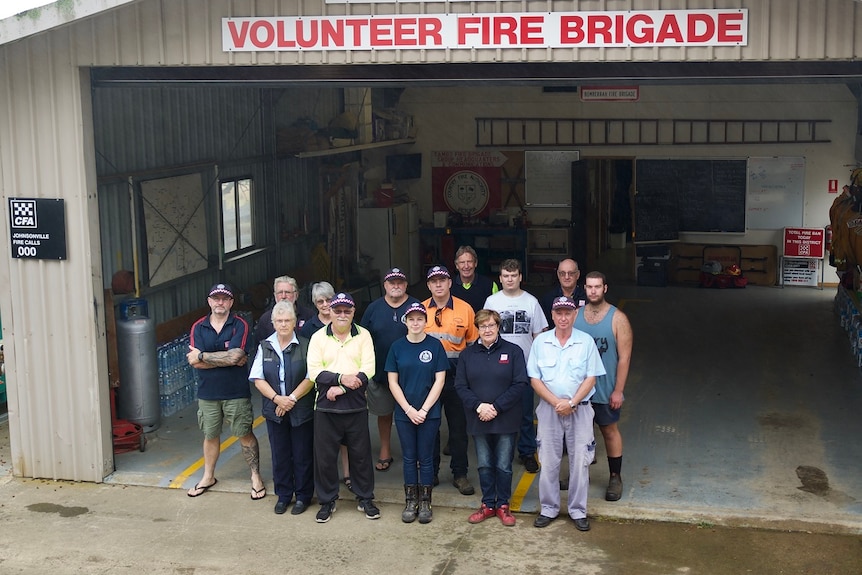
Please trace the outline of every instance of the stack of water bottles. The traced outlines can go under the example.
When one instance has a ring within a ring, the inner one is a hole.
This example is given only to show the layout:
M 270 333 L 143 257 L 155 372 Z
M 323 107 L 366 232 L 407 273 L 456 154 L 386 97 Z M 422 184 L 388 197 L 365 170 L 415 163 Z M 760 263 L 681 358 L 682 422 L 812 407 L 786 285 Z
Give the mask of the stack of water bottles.
M 193 403 L 197 397 L 198 376 L 197 371 L 188 364 L 187 357 L 190 341 L 189 335 L 186 334 L 158 347 L 157 351 L 159 375 L 159 389 L 161 414 L 163 418 L 168 417 L 184 409 Z
M 852 350 L 856 358 L 857 366 L 862 367 L 862 317 L 853 296 L 845 288 L 839 288 L 835 300 L 835 311 L 839 315 L 841 327 L 846 330 L 850 339 Z

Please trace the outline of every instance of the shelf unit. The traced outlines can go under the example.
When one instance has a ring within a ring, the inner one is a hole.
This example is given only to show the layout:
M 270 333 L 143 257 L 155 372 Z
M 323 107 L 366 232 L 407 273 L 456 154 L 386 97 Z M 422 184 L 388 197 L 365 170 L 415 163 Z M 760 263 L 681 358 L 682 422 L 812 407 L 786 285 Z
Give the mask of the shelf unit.
M 567 227 L 530 227 L 527 231 L 527 244 L 525 270 L 530 283 L 536 285 L 552 285 L 556 280 L 556 269 L 560 260 L 570 257 L 571 249 L 571 229 Z
M 297 153 L 294 157 L 301 158 L 308 158 L 326 156 L 378 148 L 416 143 L 414 138 L 404 138 L 404 139 L 381 141 L 364 144 L 359 144 L 326 149 L 322 150 L 316 150 Z

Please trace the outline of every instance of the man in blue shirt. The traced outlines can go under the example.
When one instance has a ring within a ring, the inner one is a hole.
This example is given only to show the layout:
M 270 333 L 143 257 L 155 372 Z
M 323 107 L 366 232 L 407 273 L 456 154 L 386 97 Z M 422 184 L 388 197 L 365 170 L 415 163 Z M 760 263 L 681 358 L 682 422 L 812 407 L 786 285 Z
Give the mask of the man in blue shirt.
M 542 469 L 539 479 L 539 497 L 542 511 L 533 524 L 540 528 L 547 527 L 560 513 L 559 474 L 564 444 L 568 452 L 569 480 L 567 511 L 579 531 L 588 531 L 590 526 L 586 511 L 589 482 L 589 469 L 595 450 L 593 423 L 593 409 L 589 400 L 593 394 L 597 376 L 604 375 L 605 370 L 593 338 L 573 327 L 577 306 L 576 301 L 563 295 L 553 301 L 552 316 L 555 328 L 541 334 L 535 339 L 527 364 L 527 372 L 534 390 L 540 399 L 536 412 L 538 421 L 539 453 Z
M 239 316 L 231 313 L 234 297 L 232 288 L 228 284 L 218 283 L 210 289 L 207 300 L 211 313 L 192 324 L 190 336 L 190 350 L 187 355 L 188 364 L 198 370 L 201 382 L 198 391 L 199 406 L 198 415 L 199 426 L 204 433 L 204 476 L 187 494 L 191 497 L 199 497 L 218 482 L 213 473 L 220 453 L 221 433 L 224 420 L 229 423 L 233 434 L 239 438 L 243 455 L 250 468 L 252 485 L 251 500 L 262 500 L 266 495 L 266 489 L 259 470 L 259 447 L 257 439 L 253 432 L 253 413 L 246 364 L 249 327 L 245 320 Z

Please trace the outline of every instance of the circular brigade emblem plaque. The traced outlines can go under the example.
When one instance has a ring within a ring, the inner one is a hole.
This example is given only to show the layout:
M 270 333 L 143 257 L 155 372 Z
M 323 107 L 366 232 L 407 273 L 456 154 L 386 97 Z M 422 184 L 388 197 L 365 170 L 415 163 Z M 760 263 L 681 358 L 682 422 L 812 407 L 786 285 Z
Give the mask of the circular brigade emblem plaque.
M 444 200 L 451 211 L 467 216 L 471 216 L 481 213 L 487 205 L 489 200 L 489 188 L 487 182 L 477 173 L 465 170 L 454 173 L 446 182 L 444 190 Z

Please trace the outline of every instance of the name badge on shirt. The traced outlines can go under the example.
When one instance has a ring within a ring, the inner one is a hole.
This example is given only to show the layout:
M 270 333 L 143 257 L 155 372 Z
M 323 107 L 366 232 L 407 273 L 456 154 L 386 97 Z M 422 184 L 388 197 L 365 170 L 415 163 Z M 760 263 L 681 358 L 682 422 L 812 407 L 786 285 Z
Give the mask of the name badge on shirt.
M 500 356 L 499 363 L 502 364 L 506 364 L 509 362 L 508 355 L 509 354 L 501 354 Z

